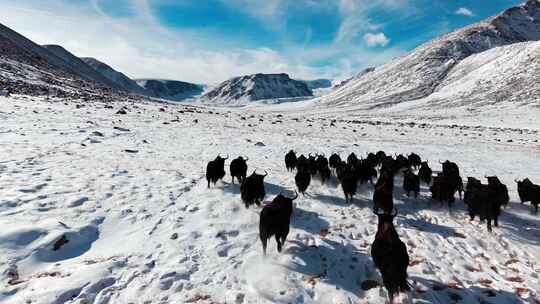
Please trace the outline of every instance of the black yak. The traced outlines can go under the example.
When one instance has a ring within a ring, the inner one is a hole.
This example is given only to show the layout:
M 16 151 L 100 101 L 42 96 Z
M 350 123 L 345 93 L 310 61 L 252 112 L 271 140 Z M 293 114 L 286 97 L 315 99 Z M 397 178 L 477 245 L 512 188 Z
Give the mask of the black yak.
M 501 181 L 495 176 L 485 176 L 488 181 L 488 186 L 490 189 L 492 193 L 495 203 L 503 206 L 507 206 L 509 202 L 509 195 L 507 186 L 501 183 Z
M 464 201 L 467 207 L 471 221 L 478 215 L 481 221 L 487 220 L 487 228 L 490 233 L 492 230 L 491 222 L 494 221 L 494 225 L 498 227 L 498 220 L 501 210 L 500 198 L 498 200 L 498 193 L 492 186 L 491 188 L 487 185 L 482 184 L 479 180 L 469 177 L 465 194 Z
M 382 171 L 376 184 L 373 196 L 374 208 L 375 213 L 380 209 L 387 213 L 391 213 L 394 207 L 393 198 L 393 191 L 394 185 L 393 174 L 389 171 Z
M 230 166 L 230 173 L 232 178 L 232 182 L 234 185 L 234 180 L 236 178 L 240 184 L 241 184 L 246 177 L 248 168 L 247 165 L 248 158 L 244 159 L 241 155 L 239 157 L 231 161 Z
M 341 162 L 341 159 L 339 155 L 335 153 L 334 153 L 330 156 L 329 160 L 329 164 L 330 168 L 336 169 Z
M 356 164 L 358 161 L 358 159 L 355 153 L 353 151 L 347 158 L 347 164 L 352 165 Z
M 247 208 L 253 204 L 257 204 L 259 207 L 262 201 L 263 201 L 266 194 L 264 184 L 264 178 L 269 174 L 265 171 L 265 175 L 260 175 L 256 173 L 256 169 L 249 177 L 245 178 L 241 185 L 240 189 L 241 193 L 241 198 Z
M 302 193 L 304 195 L 311 181 L 311 177 L 310 172 L 306 169 L 299 169 L 296 174 L 295 179 L 295 183 L 298 189 L 298 192 Z
M 403 186 L 404 191 L 406 191 L 408 197 L 410 196 L 410 192 L 414 192 L 415 198 L 417 198 L 420 190 L 420 180 L 419 176 L 413 173 L 412 170 L 408 169 L 404 171 Z
M 216 184 L 218 180 L 221 180 L 225 175 L 224 164 L 226 159 L 228 159 L 228 155 L 226 158 L 222 158 L 219 154 L 213 161 L 208 162 L 206 170 L 206 177 L 208 184 L 208 188 L 210 187 L 210 183 Z
M 405 243 L 401 241 L 393 224 L 393 220 L 397 214 L 397 209 L 395 209 L 395 213 L 391 214 L 387 213 L 375 213 L 378 218 L 378 228 L 371 249 L 371 255 L 375 265 L 379 270 L 383 279 L 383 283 L 389 295 L 390 303 L 393 303 L 394 296 L 402 292 L 410 291 L 410 286 L 407 281 L 407 269 L 409 265 L 409 257 Z
M 425 161 L 421 163 L 420 168 L 418 174 L 420 178 L 421 181 L 428 185 L 430 184 L 432 180 L 432 176 L 433 172 L 431 168 L 429 166 L 427 161 Z
M 517 184 L 518 188 L 518 192 L 520 199 L 521 203 L 527 202 L 531 202 L 535 209 L 534 212 L 536 215 L 538 211 L 538 206 L 540 203 L 540 186 L 533 183 L 527 178 L 521 181 L 515 180 Z
M 420 167 L 421 163 L 422 163 L 421 158 L 420 156 L 414 153 L 412 153 L 407 156 L 408 160 L 410 166 L 416 169 L 419 167 Z
M 356 175 L 354 171 L 352 170 L 346 170 L 343 174 L 341 178 L 341 184 L 343 192 L 344 192 L 346 203 L 351 203 L 355 194 L 356 194 L 358 180 Z
M 260 213 L 259 234 L 262 244 L 264 256 L 266 255 L 267 241 L 273 236 L 276 238 L 278 252 L 282 252 L 282 247 L 286 239 L 289 232 L 290 220 L 293 210 L 293 202 L 298 196 L 297 192 L 294 198 L 288 198 L 281 194 L 275 197 L 271 203 L 264 206 Z
M 297 164 L 297 160 L 296 153 L 292 150 L 290 150 L 285 156 L 285 160 L 286 168 L 288 171 L 292 171 L 296 168 Z

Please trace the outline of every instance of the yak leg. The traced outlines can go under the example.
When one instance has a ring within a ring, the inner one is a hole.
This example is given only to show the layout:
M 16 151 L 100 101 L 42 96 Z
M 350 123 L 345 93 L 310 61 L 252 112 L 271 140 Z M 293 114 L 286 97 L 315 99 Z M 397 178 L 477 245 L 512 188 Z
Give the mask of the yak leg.
M 535 211 L 534 209 L 534 214 L 537 214 L 538 212 L 538 205 L 539 205 L 537 201 L 535 204 L 534 202 Z
M 260 237 L 262 243 L 263 249 L 263 253 L 266 257 L 267 240 L 266 236 L 265 236 L 261 234 Z
M 497 227 L 498 227 L 498 215 L 495 215 L 494 220 L 494 226 Z
M 275 237 L 277 244 L 277 249 L 280 254 L 282 250 L 282 244 L 280 240 L 280 238 L 278 234 L 276 234 Z
M 492 218 L 488 218 L 487 221 L 487 226 L 488 232 L 492 232 L 491 219 Z

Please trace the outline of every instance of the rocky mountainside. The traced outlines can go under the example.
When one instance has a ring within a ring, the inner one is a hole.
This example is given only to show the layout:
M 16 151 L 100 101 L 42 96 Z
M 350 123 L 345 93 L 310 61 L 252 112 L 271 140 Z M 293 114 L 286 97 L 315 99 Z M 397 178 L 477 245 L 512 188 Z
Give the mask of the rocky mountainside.
M 251 101 L 275 99 L 304 97 L 309 96 L 313 96 L 313 93 L 306 83 L 292 79 L 286 74 L 256 74 L 232 78 L 224 82 L 209 92 L 204 95 L 201 99 L 207 102 L 223 104 L 237 104 L 246 103 Z
M 408 101 L 424 98 L 437 91 L 445 91 L 440 86 L 446 85 L 455 80 L 448 78 L 449 74 L 459 75 L 451 72 L 462 61 L 469 56 L 480 53 L 493 48 L 520 42 L 540 40 L 540 0 L 529 0 L 524 4 L 507 10 L 486 20 L 452 32 L 422 45 L 404 57 L 398 58 L 384 65 L 361 74 L 338 87 L 330 93 L 321 98 L 321 102 L 331 105 L 358 105 L 368 109 L 389 106 Z M 520 68 L 526 69 L 527 65 Z M 496 75 L 484 75 L 488 77 Z
M 109 84 L 105 84 L 106 80 L 100 77 L 96 72 L 89 68 L 80 70 L 76 69 L 81 63 L 70 62 L 47 49 L 35 43 L 0 23 L 0 87 L 7 92 L 29 95 L 44 95 L 62 97 L 70 96 L 74 98 L 83 98 L 97 94 L 109 94 L 114 93 L 115 89 L 111 88 Z
M 82 60 L 61 46 L 57 45 L 43 45 L 43 47 L 55 55 L 59 58 L 63 60 L 70 70 L 74 71 L 77 75 L 86 80 L 95 82 L 113 88 L 118 89 L 122 89 L 121 87 L 116 85 L 113 81 L 111 81 L 98 72 L 94 69 L 88 65 Z
M 80 58 L 85 64 L 89 66 L 118 87 L 126 91 L 142 95 L 149 95 L 149 92 L 148 92 L 134 81 L 122 73 L 114 69 L 108 65 L 94 58 L 88 57 Z
M 176 101 L 180 101 L 196 97 L 201 94 L 202 94 L 204 87 L 201 85 L 180 81 L 172 80 L 150 79 L 136 79 L 136 83 L 145 90 L 147 95 L 153 97 L 170 100 Z

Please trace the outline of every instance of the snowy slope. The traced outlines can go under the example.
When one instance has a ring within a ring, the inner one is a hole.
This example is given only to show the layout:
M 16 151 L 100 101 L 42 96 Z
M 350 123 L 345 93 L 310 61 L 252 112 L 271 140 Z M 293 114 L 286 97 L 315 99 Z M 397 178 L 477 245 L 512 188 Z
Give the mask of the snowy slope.
M 481 22 L 450 33 L 422 45 L 404 57 L 395 59 L 388 63 L 360 76 L 353 79 L 322 98 L 322 102 L 332 105 L 350 104 L 363 105 L 369 108 L 389 106 L 406 101 L 413 100 L 425 97 L 433 93 L 444 80 L 448 73 L 461 61 L 471 55 L 483 52 L 494 47 L 525 41 L 540 40 L 540 0 L 530 0 L 523 5 L 506 10 L 500 14 Z
M 474 127 L 375 121 L 337 121 L 330 127 L 333 117 L 294 111 L 294 105 L 280 117 L 269 107 L 253 113 L 242 109 L 221 109 L 170 104 L 116 102 L 113 109 L 105 108 L 106 103 L 91 101 L 80 109 L 74 101 L 52 102 L 19 96 L 18 99 L 0 98 L 0 227 L 0 303 L 243 303 L 385 303 L 386 293 L 379 288 L 364 291 L 360 284 L 366 280 L 382 281 L 369 254 L 376 229 L 376 218 L 372 213 L 372 185 L 362 185 L 354 204 L 345 204 L 342 192 L 333 182 L 326 187 L 313 180 L 306 196 L 297 200 L 291 224 L 291 231 L 282 254 L 277 254 L 274 241 L 269 242 L 269 255 L 264 259 L 257 233 L 259 207 L 246 210 L 240 200 L 238 185 L 231 185 L 229 175 L 215 187 L 207 190 L 204 175 L 205 163 L 219 154 L 249 156 L 249 170 L 270 171 L 265 183 L 268 201 L 283 190 L 289 195 L 294 188 L 294 176 L 284 169 L 283 156 L 291 147 L 301 153 L 317 152 L 346 154 L 353 151 L 360 155 L 369 151 L 418 152 L 438 171 L 437 159 L 451 159 L 459 164 L 464 176 L 498 175 L 510 188 L 511 202 L 500 218 L 500 227 L 490 234 L 478 220 L 471 223 L 460 200 L 452 213 L 430 200 L 428 189 L 423 187 L 419 199 L 408 199 L 400 189 L 401 178 L 397 176 L 394 196 L 399 212 L 394 224 L 410 255 L 409 280 L 415 291 L 409 295 L 410 303 L 537 303 L 540 299 L 540 219 L 530 214 L 531 206 L 519 204 L 513 179 L 527 177 L 540 183 L 540 168 L 532 166 L 539 158 L 538 139 L 540 126 L 536 119 L 526 128 L 492 128 L 483 126 L 485 117 L 476 115 Z M 114 115 L 123 106 L 128 115 Z
M 168 100 L 176 101 L 180 101 L 192 98 L 202 94 L 203 90 L 203 86 L 186 82 L 173 80 L 151 79 L 137 79 L 135 80 L 138 85 L 146 90 L 148 96 L 150 96 Z
M 134 81 L 122 73 L 114 69 L 108 65 L 94 58 L 87 57 L 85 58 L 80 58 L 82 61 L 113 83 L 118 87 L 126 91 L 138 94 L 144 95 L 148 95 L 148 92 Z
M 286 74 L 255 74 L 244 76 L 236 77 L 222 83 L 212 90 L 202 96 L 201 100 L 205 102 L 217 104 L 231 104 L 229 105 L 245 104 L 252 101 L 288 98 L 293 98 L 313 96 L 313 93 L 306 83 L 292 79 Z

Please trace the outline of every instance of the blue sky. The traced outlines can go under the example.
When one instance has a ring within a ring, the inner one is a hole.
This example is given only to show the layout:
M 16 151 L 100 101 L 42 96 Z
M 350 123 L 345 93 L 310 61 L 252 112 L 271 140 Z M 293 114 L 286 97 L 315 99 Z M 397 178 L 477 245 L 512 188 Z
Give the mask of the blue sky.
M 153 77 L 178 79 L 202 83 L 216 83 L 237 75 L 259 72 L 286 72 L 297 78 L 342 78 L 352 75 L 369 66 L 378 65 L 403 54 L 434 37 L 465 25 L 476 22 L 522 2 L 517 0 L 282 0 L 56 0 L 43 1 L 33 0 L 20 1 L 0 0 L 0 6 L 7 8 L 0 21 L 39 43 L 58 43 L 80 56 L 92 56 L 106 62 L 134 78 Z

